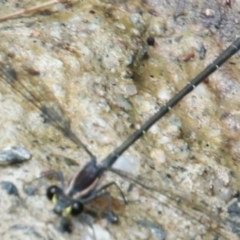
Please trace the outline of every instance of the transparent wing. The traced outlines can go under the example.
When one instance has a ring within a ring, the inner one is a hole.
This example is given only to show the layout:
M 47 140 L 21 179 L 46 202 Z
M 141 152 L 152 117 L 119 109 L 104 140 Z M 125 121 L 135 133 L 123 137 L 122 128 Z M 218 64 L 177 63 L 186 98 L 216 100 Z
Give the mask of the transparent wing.
M 83 148 L 86 152 L 91 158 L 95 158 L 94 156 L 75 134 L 72 132 L 70 125 L 70 121 L 66 114 L 60 105 L 58 101 L 51 91 L 39 79 L 35 77 L 18 77 L 18 75 L 14 68 L 8 63 L 0 63 L 0 80 L 7 84 L 11 86 L 13 90 L 17 92 L 42 112 L 45 117 L 50 124 L 59 130 L 68 138 L 72 141 L 79 147 Z
M 122 177 L 129 180 L 132 184 L 142 188 L 150 198 L 154 199 L 160 202 L 161 205 L 164 205 L 168 208 L 172 208 L 176 211 L 190 219 L 196 224 L 204 226 L 206 230 L 212 237 L 217 236 L 222 237 L 219 239 L 239 239 L 236 235 L 231 232 L 237 233 L 233 228 L 236 223 L 229 215 L 229 208 L 225 211 L 214 211 L 212 206 L 209 205 L 201 196 L 195 193 L 186 193 L 183 189 L 179 190 L 175 187 L 171 186 L 160 181 L 157 181 L 157 187 L 149 184 L 151 182 L 145 175 L 138 178 L 136 178 L 127 173 L 117 169 L 112 168 L 110 171 L 117 174 Z

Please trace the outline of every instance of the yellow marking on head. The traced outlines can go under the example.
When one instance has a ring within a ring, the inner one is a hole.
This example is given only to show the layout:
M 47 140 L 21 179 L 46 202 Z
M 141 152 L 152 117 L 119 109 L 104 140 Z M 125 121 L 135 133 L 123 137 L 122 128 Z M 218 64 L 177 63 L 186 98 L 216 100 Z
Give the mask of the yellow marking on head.
M 71 214 L 72 208 L 72 206 L 70 206 L 66 208 L 65 209 L 62 214 L 63 217 L 66 217 Z
M 52 201 L 54 205 L 56 204 L 58 199 L 57 200 L 57 195 L 55 193 L 52 198 Z

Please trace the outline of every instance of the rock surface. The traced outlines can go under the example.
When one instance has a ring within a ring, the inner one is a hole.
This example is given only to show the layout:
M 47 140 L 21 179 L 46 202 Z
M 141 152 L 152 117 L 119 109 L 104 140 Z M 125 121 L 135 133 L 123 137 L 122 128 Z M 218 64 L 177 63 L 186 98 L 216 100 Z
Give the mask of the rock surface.
M 105 181 L 116 181 L 124 192 L 130 203 L 124 207 L 118 191 L 110 190 L 115 197 L 112 208 L 119 216 L 119 224 L 107 226 L 106 220 L 102 219 L 88 218 L 94 228 L 89 227 L 88 221 L 73 220 L 73 230 L 72 234 L 60 232 L 58 227 L 61 219 L 52 212 L 53 205 L 45 198 L 45 186 L 40 187 L 37 195 L 27 197 L 23 190 L 24 183 L 30 182 L 47 170 L 62 170 L 67 180 L 77 168 L 70 159 L 82 166 L 90 159 L 83 150 L 79 149 L 54 128 L 48 125 L 49 119 L 43 118 L 42 113 L 4 82 L 0 81 L 0 149 L 13 145 L 23 145 L 32 154 L 32 159 L 22 165 L 1 167 L 0 181 L 10 181 L 17 187 L 22 200 L 15 196 L 10 196 L 0 188 L 1 239 L 94 239 L 93 230 L 97 239 L 214 239 L 215 235 L 222 239 L 239 239 L 238 232 L 232 233 L 234 222 L 225 220 L 229 217 L 227 210 L 232 201 L 236 202 L 238 198 L 232 199 L 239 189 L 240 169 L 240 82 L 239 78 L 240 64 L 239 52 L 185 98 L 166 116 L 153 126 L 143 138 L 135 143 L 120 160 L 119 167 L 136 176 L 140 176 L 143 184 L 152 188 L 147 192 L 138 187 L 129 188 L 129 182 L 108 173 Z M 48 93 L 43 93 L 44 85 L 54 94 L 71 121 L 71 127 L 79 138 L 88 146 L 89 150 L 101 160 L 111 152 L 193 78 L 218 56 L 236 37 L 240 30 L 239 1 L 217 3 L 208 1 L 106 0 L 102 1 L 90 0 L 64 4 L 57 4 L 44 11 L 33 13 L 0 23 L 0 62 L 5 62 L 13 66 L 23 84 L 33 84 L 46 102 L 54 100 Z M 0 16 L 25 8 L 33 6 L 33 1 L 22 1 L 18 4 L 13 1 L 1 1 L 0 6 Z M 46 184 L 56 184 L 56 179 L 46 180 Z M 126 167 L 128 157 L 131 165 Z M 105 204 L 99 203 L 100 210 Z

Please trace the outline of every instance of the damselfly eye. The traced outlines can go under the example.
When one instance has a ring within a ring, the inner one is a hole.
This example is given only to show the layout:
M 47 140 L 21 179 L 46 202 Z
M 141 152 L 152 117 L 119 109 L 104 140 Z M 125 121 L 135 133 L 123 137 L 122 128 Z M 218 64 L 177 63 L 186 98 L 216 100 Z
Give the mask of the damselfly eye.
M 62 191 L 58 186 L 51 186 L 49 187 L 48 188 L 46 194 L 47 198 L 50 200 L 52 200 L 54 196 L 54 195 L 58 194 L 58 195 L 63 192 Z
M 82 203 L 78 202 L 74 202 L 72 205 L 71 214 L 72 216 L 76 216 L 80 214 L 83 210 L 83 208 L 84 208 Z

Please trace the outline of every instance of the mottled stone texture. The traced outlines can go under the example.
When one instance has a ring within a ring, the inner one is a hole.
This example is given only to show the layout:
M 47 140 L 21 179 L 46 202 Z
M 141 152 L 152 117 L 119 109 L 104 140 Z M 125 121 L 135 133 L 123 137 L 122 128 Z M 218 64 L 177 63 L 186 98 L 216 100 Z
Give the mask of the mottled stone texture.
M 235 205 L 238 199 L 233 197 L 239 188 L 240 144 L 240 61 L 238 53 L 178 104 L 169 114 L 160 121 L 120 159 L 117 166 L 131 174 L 141 177 L 140 181 L 153 189 L 148 192 L 137 186 L 128 192 L 129 182 L 110 174 L 106 177 L 106 181 L 116 181 L 125 193 L 130 203 L 125 206 L 119 193 L 114 188 L 109 191 L 117 198 L 112 200 L 112 209 L 119 217 L 119 224 L 107 224 L 105 219 L 86 217 L 73 220 L 73 230 L 71 234 L 59 232 L 60 218 L 51 211 L 53 206 L 45 197 L 45 184 L 57 183 L 56 179 L 42 180 L 36 195 L 27 196 L 23 189 L 24 183 L 31 181 L 47 170 L 61 170 L 68 180 L 77 168 L 76 164 L 82 166 L 89 160 L 88 156 L 83 150 L 79 149 L 48 123 L 49 119 L 43 118 L 39 110 L 25 100 L 5 83 L 0 82 L 0 148 L 15 145 L 23 145 L 31 154 L 33 159 L 21 165 L 1 167 L 0 172 L 0 181 L 10 181 L 17 186 L 21 199 L 17 196 L 9 195 L 1 188 L 0 212 L 1 216 L 0 239 L 94 239 L 89 223 L 93 225 L 96 239 L 166 239 L 170 240 L 211 239 L 238 239 L 238 215 L 234 207 L 230 207 L 233 201 Z M 240 2 L 234 1 L 201 1 L 155 1 L 151 0 L 139 1 L 103 1 L 87 0 L 64 4 L 57 4 L 44 11 L 33 13 L 0 23 L 0 61 L 9 63 L 14 67 L 22 84 L 29 88 L 37 89 L 45 102 L 53 101 L 53 97 L 42 91 L 47 87 L 56 97 L 71 121 L 71 128 L 96 156 L 100 161 L 123 141 L 212 61 L 233 41 L 240 32 L 239 16 Z M 30 1 L 0 1 L 0 16 L 41 3 Z M 109 208 L 107 201 L 91 203 L 91 208 L 100 213 Z M 226 212 L 229 206 L 231 213 Z

